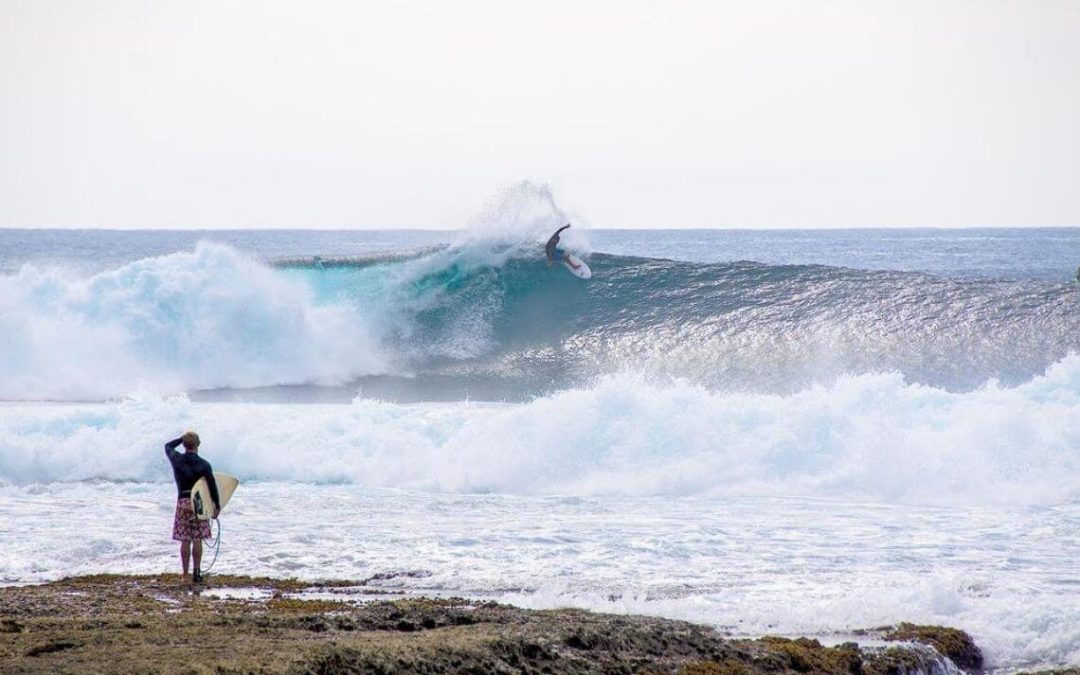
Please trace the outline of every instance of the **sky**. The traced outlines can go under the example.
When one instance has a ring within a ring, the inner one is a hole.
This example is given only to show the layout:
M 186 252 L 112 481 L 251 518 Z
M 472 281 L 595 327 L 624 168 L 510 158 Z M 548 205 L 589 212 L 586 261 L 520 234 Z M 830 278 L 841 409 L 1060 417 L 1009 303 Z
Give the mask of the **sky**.
M 0 227 L 217 228 L 461 228 L 498 191 L 523 179 L 549 185 L 564 209 L 578 214 L 593 227 L 647 228 L 736 227 L 742 228 L 1080 225 L 1080 0 L 743 0 L 739 2 L 504 0 L 406 1 L 0 0 Z

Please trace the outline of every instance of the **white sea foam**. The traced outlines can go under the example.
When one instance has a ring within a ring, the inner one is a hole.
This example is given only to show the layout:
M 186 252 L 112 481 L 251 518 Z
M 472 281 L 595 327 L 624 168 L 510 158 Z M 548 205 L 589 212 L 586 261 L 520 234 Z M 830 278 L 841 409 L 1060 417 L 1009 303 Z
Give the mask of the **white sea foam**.
M 1045 507 L 932 507 L 786 498 L 608 497 L 536 497 L 444 494 L 368 489 L 357 486 L 244 482 L 222 516 L 222 549 L 213 572 L 325 578 L 379 579 L 372 587 L 400 591 L 493 599 L 539 608 L 577 606 L 606 611 L 644 613 L 709 623 L 735 633 L 809 635 L 832 641 L 850 639 L 850 631 L 904 620 L 955 626 L 971 632 L 995 669 L 1074 664 L 1080 659 L 1080 599 L 1074 562 L 1080 550 L 1076 526 L 1080 504 Z M 0 487 L 0 584 L 98 572 L 154 573 L 176 570 L 175 543 L 169 540 L 174 494 L 171 483 L 84 483 Z
M 88 278 L 72 278 L 57 270 L 43 271 L 27 265 L 15 276 L 0 277 L 0 396 L 10 400 L 101 398 L 126 394 L 143 385 L 166 391 L 195 388 L 240 387 L 301 382 L 339 383 L 359 375 L 384 372 L 386 363 L 357 305 L 316 303 L 307 285 L 284 277 L 225 246 L 201 242 L 194 251 L 141 260 Z
M 255 480 L 351 484 L 463 493 L 759 496 L 798 495 L 923 504 L 1050 504 L 1080 497 L 1080 357 L 1072 356 L 1026 384 L 1009 388 L 992 383 L 972 392 L 956 393 L 905 383 L 898 374 L 860 375 L 785 396 L 712 392 L 686 383 L 656 385 L 630 374 L 606 378 L 595 386 L 514 405 L 452 404 L 401 405 L 361 399 L 347 405 L 194 403 L 183 397 L 141 396 L 116 403 L 55 405 L 11 404 L 0 407 L 0 479 L 15 483 L 90 480 L 165 480 L 168 472 L 157 457 L 163 438 L 193 427 L 201 432 L 216 465 Z

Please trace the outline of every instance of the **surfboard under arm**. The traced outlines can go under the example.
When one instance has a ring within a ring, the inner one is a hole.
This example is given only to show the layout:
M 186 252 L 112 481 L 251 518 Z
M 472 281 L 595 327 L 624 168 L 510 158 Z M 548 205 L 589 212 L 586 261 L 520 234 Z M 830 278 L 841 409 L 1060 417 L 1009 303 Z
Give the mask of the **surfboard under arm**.
M 194 485 L 191 492 L 192 509 L 196 518 L 200 520 L 208 520 L 212 518 L 214 507 L 208 483 L 205 478 L 201 478 Z M 239 484 L 239 480 L 230 474 L 215 472 L 214 476 L 217 487 L 221 510 L 223 510 Z

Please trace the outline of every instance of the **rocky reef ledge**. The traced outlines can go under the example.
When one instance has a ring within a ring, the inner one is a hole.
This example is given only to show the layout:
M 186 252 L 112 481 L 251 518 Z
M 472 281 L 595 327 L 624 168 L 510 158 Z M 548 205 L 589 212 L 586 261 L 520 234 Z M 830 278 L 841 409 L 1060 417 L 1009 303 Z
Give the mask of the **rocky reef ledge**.
M 733 640 L 704 625 L 648 617 L 601 614 L 571 609 L 540 611 L 462 599 L 395 598 L 371 592 L 363 581 L 310 583 L 291 580 L 215 575 L 197 592 L 174 575 L 146 576 L 95 575 L 30 586 L 0 588 L 0 673 L 313 673 L 676 673 L 686 675 L 822 674 L 849 675 L 946 675 L 980 670 L 983 657 L 968 635 L 955 629 L 905 624 L 859 632 L 856 641 L 826 647 L 814 639 L 773 637 Z

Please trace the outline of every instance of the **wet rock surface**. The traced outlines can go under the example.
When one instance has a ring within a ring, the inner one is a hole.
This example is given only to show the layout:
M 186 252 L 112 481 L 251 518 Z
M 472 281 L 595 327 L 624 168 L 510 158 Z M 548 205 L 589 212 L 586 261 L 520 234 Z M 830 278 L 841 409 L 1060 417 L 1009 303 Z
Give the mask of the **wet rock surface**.
M 532 610 L 462 599 L 388 598 L 364 592 L 361 582 L 327 582 L 317 585 L 291 580 L 228 576 L 215 576 L 197 590 L 173 575 L 147 576 L 95 575 L 34 586 L 0 588 L 0 673 L 286 673 L 290 674 L 411 673 L 681 673 L 688 675 L 751 675 L 757 673 L 826 673 L 838 675 L 878 675 L 955 672 L 955 665 L 975 671 L 982 656 L 966 634 L 952 629 L 904 624 L 865 632 L 886 647 L 866 647 L 851 642 L 829 647 L 809 638 L 730 639 L 707 626 L 650 617 L 599 614 L 576 609 Z

